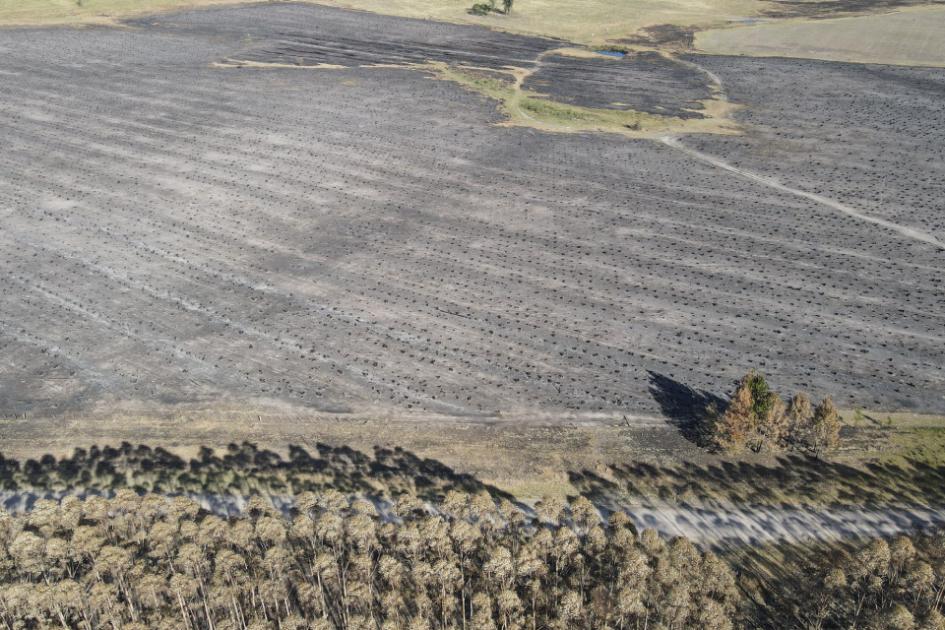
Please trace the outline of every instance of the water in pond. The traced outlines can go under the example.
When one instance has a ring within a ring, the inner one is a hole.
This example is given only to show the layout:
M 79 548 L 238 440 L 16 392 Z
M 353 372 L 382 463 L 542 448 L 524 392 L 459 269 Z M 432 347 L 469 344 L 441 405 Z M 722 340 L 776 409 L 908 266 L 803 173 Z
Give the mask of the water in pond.
M 596 53 L 604 55 L 613 57 L 622 58 L 627 54 L 621 51 L 607 50 L 597 50 Z

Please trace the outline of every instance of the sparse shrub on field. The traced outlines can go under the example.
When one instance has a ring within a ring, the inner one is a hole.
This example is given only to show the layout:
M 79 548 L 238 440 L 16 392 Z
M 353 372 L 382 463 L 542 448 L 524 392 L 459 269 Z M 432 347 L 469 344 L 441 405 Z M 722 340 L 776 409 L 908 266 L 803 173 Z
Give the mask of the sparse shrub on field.
M 815 408 L 811 422 L 807 430 L 798 436 L 799 445 L 812 454 L 818 457 L 837 448 L 840 441 L 840 421 L 839 414 L 830 397 L 826 398 Z
M 475 3 L 468 11 L 470 14 L 482 16 L 489 15 L 495 11 L 495 4 L 494 0 L 490 0 L 490 2 Z
M 741 379 L 724 412 L 710 415 L 705 432 L 707 443 L 723 451 L 735 453 L 747 450 L 757 452 L 766 451 L 775 452 L 787 449 L 799 450 L 819 458 L 839 447 L 840 418 L 836 408 L 828 396 L 814 409 L 805 393 L 798 393 L 787 406 L 779 395 L 771 389 L 763 375 L 751 370 Z
M 483 16 L 500 12 L 496 6 L 496 0 L 489 0 L 485 2 L 474 3 L 468 12 L 469 14 Z M 511 12 L 513 6 L 514 0 L 502 0 L 502 8 L 501 13 L 508 16 Z

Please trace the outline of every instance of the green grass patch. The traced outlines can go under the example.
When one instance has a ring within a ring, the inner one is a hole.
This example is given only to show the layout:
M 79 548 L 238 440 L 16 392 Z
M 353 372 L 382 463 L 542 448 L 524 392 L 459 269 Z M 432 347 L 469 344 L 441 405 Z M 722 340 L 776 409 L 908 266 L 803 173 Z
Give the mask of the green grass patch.
M 885 460 L 911 460 L 924 463 L 933 466 L 945 466 L 945 428 L 917 428 L 894 433 L 891 440 L 892 444 L 891 455 L 883 458 Z
M 474 69 L 459 69 L 442 64 L 430 64 L 439 77 L 457 83 L 486 97 L 499 101 L 501 109 L 513 123 L 559 131 L 610 131 L 614 132 L 643 131 L 656 128 L 665 128 L 680 122 L 678 118 L 655 115 L 625 109 L 601 109 L 576 106 L 552 100 L 541 95 L 521 89 L 515 83 L 508 83 L 486 76 Z

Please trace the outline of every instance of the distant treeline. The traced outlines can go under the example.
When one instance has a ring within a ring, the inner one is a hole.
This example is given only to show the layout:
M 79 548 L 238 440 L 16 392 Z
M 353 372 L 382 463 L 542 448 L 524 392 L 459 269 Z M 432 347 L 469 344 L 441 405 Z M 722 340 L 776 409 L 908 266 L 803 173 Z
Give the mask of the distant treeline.
M 121 490 L 112 500 L 99 497 L 38 502 L 32 511 L 14 516 L 0 514 L 0 626 L 8 628 L 235 629 L 401 630 L 440 629 L 498 630 L 555 629 L 642 630 L 756 628 L 895 628 L 903 630 L 941 630 L 945 567 L 945 538 L 941 534 L 865 542 L 849 550 L 817 554 L 812 564 L 788 564 L 765 584 L 739 578 L 729 562 L 680 538 L 667 541 L 650 529 L 637 533 L 622 512 L 603 523 L 592 503 L 580 497 L 569 504 L 548 501 L 538 505 L 536 518 L 484 492 L 450 491 L 437 509 L 405 494 L 395 504 L 396 519 L 381 521 L 372 503 L 333 491 L 295 496 L 295 511 L 287 517 L 257 496 L 239 517 L 227 519 L 202 511 L 193 501 Z

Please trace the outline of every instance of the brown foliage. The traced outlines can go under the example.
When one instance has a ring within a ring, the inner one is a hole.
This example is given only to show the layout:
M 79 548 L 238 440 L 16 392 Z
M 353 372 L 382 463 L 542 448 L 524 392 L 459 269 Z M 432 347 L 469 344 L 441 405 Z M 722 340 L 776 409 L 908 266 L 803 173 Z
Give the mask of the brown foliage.
M 531 519 L 506 502 L 497 505 L 487 494 L 450 493 L 449 504 L 462 514 L 431 512 L 426 504 L 406 497 L 396 504 L 397 519 L 383 520 L 372 504 L 330 491 L 298 496 L 294 513 L 284 516 L 261 498 L 250 499 L 241 517 L 226 519 L 205 512 L 187 498 L 164 499 L 121 492 L 112 499 L 39 503 L 34 513 L 11 516 L 0 513 L 0 627 L 248 629 L 292 628 L 347 629 L 456 628 L 509 630 L 531 628 L 731 627 L 741 600 L 730 567 L 679 538 L 666 545 L 653 531 L 639 538 L 625 516 L 602 522 L 596 508 L 585 499 L 547 510 L 551 523 Z
M 851 550 L 819 555 L 813 564 L 799 568 L 792 584 L 781 592 L 789 611 L 782 614 L 794 616 L 795 626 L 810 628 L 866 628 L 908 630 L 918 629 L 939 630 L 943 628 L 942 606 L 945 593 L 945 534 L 939 533 L 911 537 L 901 536 L 890 541 L 879 539 L 862 542 Z
M 828 396 L 816 409 L 812 409 L 809 398 L 803 393 L 797 393 L 787 406 L 775 392 L 770 391 L 763 376 L 752 370 L 741 379 L 724 413 L 709 419 L 707 442 L 716 448 L 731 453 L 736 453 L 746 450 L 775 452 L 787 449 L 794 449 L 819 457 L 837 449 L 840 443 L 840 419 L 836 408 Z
M 743 450 L 755 441 L 758 428 L 758 420 L 754 412 L 752 394 L 744 378 L 734 393 L 725 412 L 713 427 L 712 438 L 714 445 L 723 450 L 731 452 L 737 452 Z

